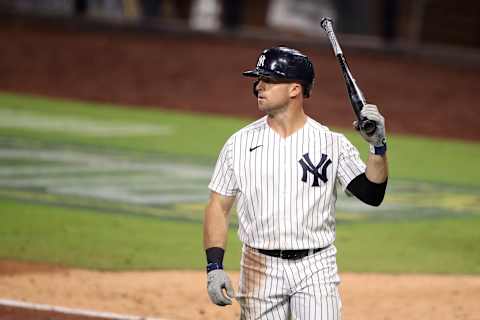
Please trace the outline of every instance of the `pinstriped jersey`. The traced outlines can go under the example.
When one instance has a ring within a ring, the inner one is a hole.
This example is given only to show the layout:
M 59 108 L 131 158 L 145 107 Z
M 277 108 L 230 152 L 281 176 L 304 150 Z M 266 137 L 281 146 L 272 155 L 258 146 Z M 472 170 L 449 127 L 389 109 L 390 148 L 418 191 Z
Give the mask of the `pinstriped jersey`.
M 251 247 L 265 249 L 304 249 L 325 247 L 333 243 L 335 236 L 335 206 L 338 185 L 344 190 L 352 179 L 365 171 L 366 166 L 360 158 L 358 150 L 341 134 L 334 132 L 309 117 L 303 127 L 284 139 L 270 127 L 265 116 L 235 133 L 227 141 L 220 152 L 209 187 L 209 189 L 222 195 L 236 197 L 239 227 L 238 232 L 240 240 Z

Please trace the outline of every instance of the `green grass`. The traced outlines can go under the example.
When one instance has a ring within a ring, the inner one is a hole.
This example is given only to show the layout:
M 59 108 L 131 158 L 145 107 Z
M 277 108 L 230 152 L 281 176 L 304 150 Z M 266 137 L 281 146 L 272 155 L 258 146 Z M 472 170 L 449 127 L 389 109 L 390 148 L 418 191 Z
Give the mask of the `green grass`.
M 402 272 L 419 273 L 457 273 L 476 274 L 480 273 L 480 256 L 477 246 L 480 240 L 480 216 L 461 219 L 431 219 L 412 222 L 368 223 L 340 225 L 337 229 L 338 262 L 341 271 L 368 272 L 381 272 L 398 273 Z
M 95 210 L 77 204 L 78 199 L 63 201 L 61 196 L 33 190 L 2 189 L 0 200 L 0 258 L 47 262 L 78 267 L 114 270 L 139 269 L 203 269 L 204 255 L 202 248 L 202 227 L 200 223 L 163 219 L 169 207 L 139 207 L 126 204 L 98 206 Z M 10 127 L 0 121 L 0 142 L 2 147 L 62 150 L 74 150 L 113 153 L 131 160 L 146 157 L 150 160 L 171 157 L 177 161 L 213 163 L 221 146 L 230 135 L 253 119 L 238 119 L 203 114 L 191 114 L 142 109 L 4 94 L 0 94 L 0 113 L 64 121 L 77 120 L 82 124 L 95 123 L 95 130 L 128 126 L 152 127 L 159 126 L 169 127 L 174 131 L 167 135 L 155 132 L 123 136 L 115 134 L 90 135 L 67 128 L 61 130 L 45 127 Z M 472 214 L 453 217 L 373 222 L 369 221 L 338 224 L 338 260 L 341 271 L 374 272 L 480 273 L 480 252 L 474 248 L 480 239 L 480 216 Z M 480 144 L 409 136 L 389 135 L 390 181 L 425 181 L 450 185 L 449 189 L 480 187 L 480 172 L 477 168 L 480 157 Z M 240 245 L 234 230 L 230 230 L 226 264 L 228 269 L 238 269 Z M 0 160 L 0 166 L 11 167 L 34 166 L 28 159 L 11 157 Z M 342 129 L 355 145 L 366 155 L 367 146 L 355 132 Z M 162 211 L 162 217 L 131 213 L 137 209 L 143 212 Z M 48 160 L 44 165 L 55 165 L 54 161 Z M 192 209 L 198 214 L 198 205 L 192 205 Z M 128 205 L 128 210 L 114 211 Z M 13 199 L 16 193 L 24 196 Z M 472 203 L 479 200 L 472 196 Z
M 143 269 L 198 269 L 204 267 L 204 256 L 202 248 L 202 225 L 197 223 L 183 223 L 164 221 L 155 218 L 119 215 L 108 213 L 91 212 L 84 210 L 34 204 L 22 204 L 6 200 L 2 200 L 2 222 L 0 226 L 0 256 L 6 258 L 45 262 L 77 267 L 110 270 Z M 230 231 L 231 252 L 239 252 L 239 242 L 235 240 L 234 231 Z
M 254 119 L 239 119 L 214 115 L 183 113 L 160 110 L 142 109 L 115 106 L 104 104 L 86 103 L 7 94 L 0 94 L 0 110 L 5 109 L 38 114 L 51 117 L 65 117 L 110 124 L 128 124 L 163 125 L 172 127 L 174 131 L 172 135 L 149 135 L 120 137 L 104 136 L 86 136 L 64 132 L 60 133 L 53 131 L 43 130 L 0 128 L 0 136 L 16 139 L 21 144 L 23 139 L 40 143 L 67 145 L 114 150 L 140 154 L 159 153 L 163 155 L 179 156 L 191 159 L 213 162 L 226 139 L 237 130 Z M 480 171 L 477 167 L 480 156 L 480 144 L 454 140 L 443 140 L 401 135 L 389 135 L 389 156 L 391 179 L 411 179 L 423 181 L 480 186 Z M 337 129 L 348 137 L 359 148 L 364 159 L 368 151 L 366 144 L 357 133 L 350 130 Z
M 204 265 L 204 254 L 202 248 L 202 224 L 170 222 L 148 217 L 126 216 L 109 213 L 101 214 L 84 210 L 43 205 L 21 204 L 10 201 L 2 201 L 2 222 L 0 226 L 0 237 L 2 241 L 0 248 L 0 257 L 45 262 L 77 267 L 108 270 L 185 269 L 202 269 Z M 415 222 L 343 224 L 338 227 L 338 239 L 336 243 L 339 250 L 338 263 L 341 271 L 364 272 L 458 273 L 469 274 L 480 273 L 480 256 L 475 248 L 480 240 L 480 217 L 473 217 L 466 219 L 450 219 L 424 220 Z M 228 247 L 225 264 L 228 270 L 238 270 L 241 244 L 237 238 L 234 230 L 230 230 Z
M 56 117 L 62 118 L 73 118 L 80 121 L 95 121 L 100 124 L 138 124 L 154 126 L 170 126 L 174 131 L 172 135 L 164 135 L 150 134 L 131 136 L 94 136 L 96 137 L 75 134 L 67 131 L 60 134 L 53 130 L 37 130 L 26 128 L 13 129 L 0 127 L 0 136 L 26 140 L 32 139 L 40 143 L 81 146 L 95 148 L 105 148 L 132 153 L 159 153 L 167 155 L 213 159 L 219 151 L 228 136 L 248 123 L 249 120 L 201 114 L 178 113 L 169 111 L 132 108 L 103 104 L 87 103 L 4 94 L 0 94 L 0 110 L 7 109 L 20 114 L 24 113 L 50 117 L 53 121 Z
M 477 168 L 478 159 L 480 159 L 480 143 L 467 142 L 458 140 L 439 139 L 415 136 L 387 134 L 388 154 L 390 175 L 391 179 L 401 179 L 434 182 L 452 184 L 472 186 L 480 186 L 480 172 Z M 343 132 L 349 139 L 360 151 L 364 160 L 368 151 L 362 138 L 355 132 L 342 129 L 338 129 L 339 132 Z

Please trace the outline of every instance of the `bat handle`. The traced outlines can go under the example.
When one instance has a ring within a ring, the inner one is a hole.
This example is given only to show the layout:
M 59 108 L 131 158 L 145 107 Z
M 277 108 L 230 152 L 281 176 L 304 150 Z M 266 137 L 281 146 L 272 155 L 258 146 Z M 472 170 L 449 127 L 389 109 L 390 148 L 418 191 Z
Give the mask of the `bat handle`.
M 376 122 L 365 118 L 360 121 L 360 130 L 362 130 L 368 136 L 370 136 L 374 134 L 377 128 Z
M 331 18 L 325 17 L 321 19 L 321 26 L 325 31 L 331 44 L 333 49 L 336 56 L 343 54 L 342 50 L 338 42 L 333 29 L 333 21 Z

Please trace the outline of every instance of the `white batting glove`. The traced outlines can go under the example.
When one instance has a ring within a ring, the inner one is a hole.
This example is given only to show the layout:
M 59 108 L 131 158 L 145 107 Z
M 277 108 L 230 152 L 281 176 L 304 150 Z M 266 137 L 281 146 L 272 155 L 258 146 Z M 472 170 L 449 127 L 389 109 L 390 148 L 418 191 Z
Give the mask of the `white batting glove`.
M 384 154 L 386 150 L 386 141 L 385 122 L 384 118 L 380 113 L 376 105 L 370 104 L 366 104 L 361 111 L 361 116 L 376 123 L 376 131 L 372 135 L 368 136 L 364 131 L 359 128 L 358 121 L 354 121 L 354 126 L 360 133 L 363 138 L 369 143 L 370 147 L 370 152 L 376 154 Z
M 209 296 L 212 302 L 217 305 L 221 306 L 232 305 L 232 299 L 235 294 L 230 280 L 228 276 L 223 269 L 211 270 L 213 271 L 208 272 L 207 277 L 207 288 Z M 226 295 L 224 294 L 224 290 L 226 291 Z

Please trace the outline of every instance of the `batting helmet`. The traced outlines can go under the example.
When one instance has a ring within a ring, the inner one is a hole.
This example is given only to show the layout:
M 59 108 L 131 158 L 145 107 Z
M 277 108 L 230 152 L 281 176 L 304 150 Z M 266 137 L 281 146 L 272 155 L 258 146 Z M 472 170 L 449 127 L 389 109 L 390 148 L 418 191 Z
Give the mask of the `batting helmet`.
M 263 50 L 259 58 L 255 69 L 249 71 L 243 72 L 243 75 L 249 77 L 261 77 L 261 76 L 278 80 L 290 80 L 300 82 L 303 86 L 303 93 L 304 97 L 309 97 L 311 88 L 312 88 L 315 76 L 313 64 L 308 57 L 297 50 L 281 46 Z M 254 94 L 257 96 L 256 86 L 258 82 L 254 82 Z

